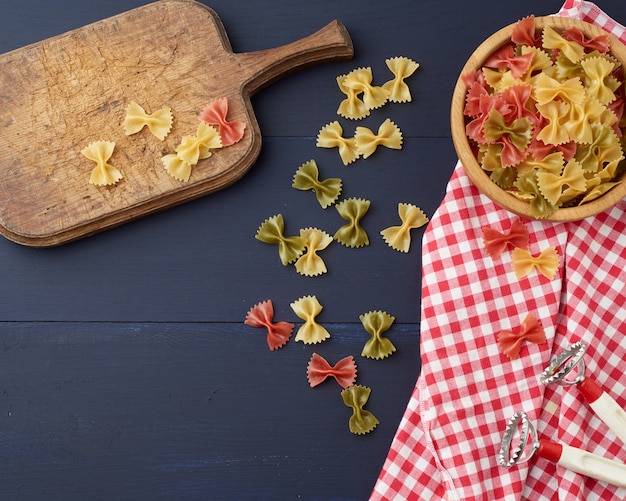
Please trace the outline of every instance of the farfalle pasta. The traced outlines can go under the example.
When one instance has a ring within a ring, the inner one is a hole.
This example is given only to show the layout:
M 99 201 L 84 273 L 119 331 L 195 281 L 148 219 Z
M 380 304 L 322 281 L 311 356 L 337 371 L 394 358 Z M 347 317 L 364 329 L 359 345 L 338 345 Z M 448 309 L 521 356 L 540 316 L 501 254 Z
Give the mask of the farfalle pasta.
M 228 107 L 228 99 L 224 97 L 215 100 L 209 103 L 201 112 L 198 118 L 209 125 L 217 126 L 223 147 L 231 146 L 241 140 L 244 135 L 246 127 L 246 123 L 241 121 L 227 121 Z
M 490 255 L 492 259 L 496 259 L 500 257 L 503 252 L 508 248 L 515 248 L 528 249 L 529 243 L 529 235 L 527 230 L 521 219 L 515 219 L 507 232 L 502 232 L 490 227 L 482 227 L 482 242 L 486 252 Z
M 88 159 L 96 163 L 96 165 L 93 169 L 90 176 L 89 183 L 98 186 L 105 186 L 115 184 L 123 178 L 122 173 L 115 167 L 108 163 L 114 151 L 116 143 L 111 141 L 94 141 L 80 151 L 81 154 Z
M 300 230 L 300 236 L 305 242 L 306 252 L 297 259 L 295 266 L 298 273 L 307 276 L 317 276 L 327 272 L 327 268 L 323 260 L 317 253 L 326 248 L 333 241 L 333 237 L 321 230 L 316 228 L 306 228 Z
M 332 205 L 338 198 L 342 190 L 342 180 L 339 178 L 330 178 L 323 180 L 319 180 L 319 170 L 316 161 L 312 159 L 300 166 L 296 172 L 293 179 L 292 187 L 299 190 L 306 191 L 310 190 L 315 192 L 316 198 L 322 208 L 326 208 Z
M 512 252 L 511 257 L 511 262 L 513 270 L 519 279 L 523 278 L 530 274 L 535 269 L 544 276 L 551 280 L 555 278 L 557 274 L 559 265 L 559 254 L 555 247 L 548 247 L 537 256 L 533 256 L 528 249 L 515 248 Z
M 338 148 L 340 158 L 345 166 L 355 161 L 361 155 L 354 137 L 350 138 L 343 137 L 343 129 L 341 125 L 338 121 L 334 121 L 322 127 L 317 136 L 316 146 L 323 148 Z
M 343 245 L 353 248 L 361 247 L 369 244 L 369 238 L 366 231 L 361 227 L 360 222 L 369 209 L 371 201 L 365 199 L 352 197 L 344 200 L 334 206 L 342 218 L 349 222 L 340 227 L 334 235 L 334 239 Z
M 428 223 L 428 218 L 420 208 L 412 204 L 402 203 L 398 203 L 398 214 L 402 222 L 401 226 L 393 226 L 383 229 L 380 233 L 387 244 L 392 248 L 400 252 L 406 253 L 410 250 L 411 240 L 410 230 L 421 227 Z
M 403 140 L 402 133 L 399 127 L 388 118 L 379 127 L 377 133 L 366 127 L 357 127 L 354 138 L 358 152 L 362 154 L 365 159 L 373 154 L 380 145 L 392 149 L 401 149 Z
M 518 21 L 509 42 L 488 57 L 482 69 L 462 76 L 467 89 L 464 113 L 466 120 L 466 133 L 477 154 L 478 163 L 496 184 L 518 198 L 530 204 L 530 213 L 537 218 L 549 217 L 557 208 L 575 206 L 596 198 L 616 185 L 620 162 L 625 159 L 622 132 L 625 93 L 623 67 L 611 56 L 608 36 L 602 35 L 590 38 L 574 27 L 560 32 L 548 26 L 540 30 L 535 27 L 534 16 Z
M 369 115 L 370 110 L 378 108 L 387 102 L 391 91 L 379 86 L 372 85 L 373 77 L 371 66 L 365 68 L 358 68 L 345 75 L 337 76 L 337 82 L 340 89 L 347 97 L 340 103 L 337 113 L 345 118 L 352 119 L 361 119 Z M 362 95 L 361 99 L 357 96 Z
M 170 107 L 164 107 L 150 114 L 145 111 L 143 107 L 132 100 L 126 109 L 126 113 L 123 125 L 126 135 L 132 135 L 138 133 L 146 126 L 154 136 L 163 141 L 170 131 L 173 123 L 173 116 Z
M 386 358 L 397 350 L 391 341 L 383 335 L 392 325 L 396 318 L 386 312 L 378 310 L 368 312 L 359 316 L 359 318 L 365 330 L 371 337 L 364 345 L 361 355 L 368 358 L 375 359 L 381 359 Z
M 368 387 L 360 385 L 354 385 L 342 390 L 341 394 L 344 404 L 352 409 L 352 414 L 349 420 L 349 428 L 352 433 L 362 435 L 373 431 L 379 423 L 379 420 L 369 411 L 364 408 L 368 400 L 372 390 Z
M 247 325 L 258 328 L 265 328 L 267 331 L 267 342 L 269 349 L 273 351 L 285 345 L 289 340 L 295 327 L 292 323 L 282 321 L 278 322 L 273 322 L 274 312 L 273 304 L 271 300 L 267 300 L 256 304 L 248 311 L 244 323 Z
M 533 315 L 528 314 L 517 329 L 503 329 L 497 335 L 497 339 L 500 351 L 512 360 L 516 359 L 519 355 L 521 347 L 524 341 L 539 344 L 546 343 L 546 338 L 544 330 L 540 323 Z
M 305 344 L 315 344 L 323 342 L 330 337 L 330 333 L 321 325 L 315 320 L 323 308 L 315 295 L 310 295 L 302 297 L 295 301 L 290 305 L 294 313 L 301 319 L 306 322 L 298 328 L 295 341 L 301 341 Z
M 258 229 L 255 238 L 265 243 L 277 245 L 280 259 L 282 264 L 286 266 L 294 262 L 304 253 L 306 246 L 306 242 L 304 238 L 300 236 L 284 236 L 284 220 L 282 214 L 277 214 L 265 220 Z
M 391 58 L 385 60 L 386 65 L 393 74 L 394 78 L 382 85 L 383 89 L 389 91 L 389 96 L 388 100 L 393 102 L 400 103 L 410 102 L 412 98 L 409 88 L 405 81 L 409 77 L 420 67 L 418 63 L 406 57 L 399 56 Z
M 314 352 L 307 366 L 307 377 L 309 384 L 312 388 L 317 386 L 323 382 L 329 377 L 333 377 L 342 388 L 347 388 L 355 383 L 357 375 L 357 367 L 353 357 L 348 356 L 340 360 L 332 367 L 324 357 Z

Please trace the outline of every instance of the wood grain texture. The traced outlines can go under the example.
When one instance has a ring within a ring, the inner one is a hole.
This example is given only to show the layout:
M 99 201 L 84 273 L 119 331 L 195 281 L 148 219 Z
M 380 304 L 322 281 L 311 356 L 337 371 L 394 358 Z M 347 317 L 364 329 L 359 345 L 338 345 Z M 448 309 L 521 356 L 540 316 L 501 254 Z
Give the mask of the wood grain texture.
M 5 146 L 0 153 L 0 233 L 20 243 L 39 247 L 61 244 L 224 188 L 241 178 L 255 162 L 261 147 L 261 134 L 249 99 L 252 94 L 286 74 L 318 62 L 352 57 L 352 44 L 343 25 L 335 21 L 313 35 L 280 48 L 244 54 L 233 53 L 223 26 L 215 13 L 204 5 L 190 0 L 163 0 L 0 56 L 0 125 L 0 139 Z M 243 121 L 248 125 L 242 140 L 199 162 L 189 182 L 180 182 L 167 174 L 159 159 L 175 150 L 183 136 L 196 133 L 199 113 L 208 102 L 225 96 L 229 103 L 229 120 Z M 127 105 L 133 100 L 151 112 L 168 105 L 176 118 L 169 136 L 161 143 L 145 131 L 128 137 L 121 126 Z M 125 177 L 117 185 L 104 187 L 88 184 L 88 175 L 95 164 L 81 157 L 80 151 L 90 143 L 103 140 L 116 142 L 116 149 L 110 161 Z

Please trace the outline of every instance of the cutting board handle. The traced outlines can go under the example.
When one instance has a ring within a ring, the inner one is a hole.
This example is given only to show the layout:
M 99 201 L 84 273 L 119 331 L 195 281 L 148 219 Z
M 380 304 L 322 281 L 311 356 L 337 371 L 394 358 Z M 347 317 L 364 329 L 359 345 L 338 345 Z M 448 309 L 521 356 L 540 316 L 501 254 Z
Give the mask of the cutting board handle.
M 353 46 L 349 33 L 340 21 L 334 20 L 323 28 L 307 37 L 283 46 L 271 49 L 235 54 L 237 61 L 237 66 L 241 69 L 243 85 L 247 92 L 251 95 L 282 77 L 295 71 L 318 63 L 351 59 L 354 53 Z

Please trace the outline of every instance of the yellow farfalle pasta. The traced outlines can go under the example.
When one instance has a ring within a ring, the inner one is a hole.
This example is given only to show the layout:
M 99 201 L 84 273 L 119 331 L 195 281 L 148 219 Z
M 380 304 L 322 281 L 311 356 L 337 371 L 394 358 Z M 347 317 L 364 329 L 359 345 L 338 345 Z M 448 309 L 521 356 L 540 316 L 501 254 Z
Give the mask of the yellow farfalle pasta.
M 549 101 L 544 104 L 538 104 L 537 109 L 545 119 L 549 122 L 537 135 L 538 139 L 547 144 L 560 145 L 570 141 L 570 137 L 564 124 L 567 120 L 569 116 L 570 105 L 560 101 Z
M 315 295 L 311 295 L 302 297 L 290 304 L 291 308 L 298 317 L 306 322 L 299 327 L 294 341 L 301 341 L 305 344 L 316 344 L 322 342 L 330 337 L 330 333 L 316 321 L 316 317 L 321 312 L 323 308 Z
M 364 328 L 371 337 L 364 345 L 361 355 L 368 358 L 375 359 L 381 359 L 386 358 L 397 350 L 392 342 L 387 338 L 381 335 L 389 329 L 395 320 L 395 318 L 386 312 L 378 310 L 379 311 L 371 311 L 359 316 L 359 318 Z
M 310 190 L 314 191 L 317 199 L 322 208 L 327 208 L 335 202 L 341 193 L 342 187 L 342 180 L 338 178 L 330 178 L 323 180 L 319 180 L 319 170 L 315 160 L 311 160 L 301 165 L 296 172 L 293 179 L 292 187 L 296 189 L 305 191 Z
M 537 180 L 539 189 L 544 197 L 553 205 L 557 205 L 573 198 L 585 192 L 586 188 L 586 181 L 582 167 L 577 161 L 571 160 L 565 166 L 561 174 L 555 174 L 551 172 L 537 172 Z M 564 186 L 567 186 L 568 191 L 564 192 Z
M 317 137 L 316 146 L 324 148 L 338 148 L 339 154 L 344 165 L 347 165 L 355 161 L 361 154 L 358 149 L 354 138 L 343 138 L 343 129 L 338 121 L 333 121 L 322 128 L 319 132 Z
M 360 222 L 370 208 L 370 201 L 365 199 L 352 197 L 344 200 L 335 206 L 336 209 L 340 216 L 349 223 L 339 228 L 333 238 L 343 245 L 353 248 L 361 247 L 365 245 L 369 245 L 369 239 L 365 230 L 360 226 Z
M 549 26 L 545 26 L 542 35 L 542 44 L 545 49 L 557 49 L 571 61 L 575 63 L 579 61 L 584 55 L 584 48 L 576 42 L 567 40 Z
M 96 162 L 97 165 L 93 169 L 90 176 L 89 183 L 94 185 L 103 186 L 115 184 L 124 177 L 122 173 L 116 168 L 108 163 L 109 160 L 113 154 L 116 143 L 111 141 L 95 141 L 90 144 L 81 150 L 81 154 L 90 160 Z
M 342 117 L 354 120 L 358 120 L 369 116 L 370 111 L 362 100 L 358 96 L 360 91 L 355 88 L 352 88 L 345 85 L 346 75 L 342 75 L 336 78 L 340 91 L 346 95 L 345 99 L 341 101 L 337 110 L 337 114 L 341 115 Z
M 195 135 L 189 135 L 183 136 L 180 144 L 176 149 L 176 153 L 180 159 L 193 166 L 201 159 L 209 158 L 212 154 L 211 150 L 222 148 L 221 136 L 216 128 L 204 122 L 200 122 Z
M 578 104 L 582 103 L 585 96 L 585 90 L 579 77 L 576 77 L 560 81 L 550 77 L 544 73 L 540 73 L 536 78 L 534 82 L 534 95 L 538 105 L 542 105 L 558 100 L 565 103 Z
M 265 220 L 261 225 L 257 231 L 255 238 L 265 243 L 278 245 L 279 256 L 283 265 L 286 266 L 297 260 L 305 251 L 306 243 L 304 239 L 300 236 L 292 236 L 288 237 L 284 235 L 284 220 L 282 214 L 277 214 Z
M 615 92 L 620 86 L 619 82 L 612 74 L 615 67 L 614 62 L 605 57 L 588 57 L 580 63 L 585 75 L 584 80 L 586 90 L 589 96 L 597 100 L 603 105 L 607 105 L 616 99 Z
M 550 280 L 554 279 L 558 271 L 559 263 L 559 255 L 555 247 L 549 247 L 543 251 L 537 256 L 533 256 L 529 251 L 518 247 L 513 250 L 511 256 L 511 261 L 512 267 L 518 279 L 524 278 L 535 269 L 544 276 Z
M 349 420 L 349 428 L 352 433 L 362 435 L 373 431 L 380 422 L 370 411 L 363 409 L 368 400 L 372 390 L 368 387 L 360 385 L 353 385 L 341 391 L 342 399 L 345 405 L 352 408 L 352 414 Z
M 406 253 L 409 251 L 411 242 L 410 230 L 424 225 L 428 222 L 428 218 L 420 208 L 414 205 L 405 203 L 398 203 L 398 213 L 402 222 L 401 226 L 392 226 L 382 230 L 380 233 L 387 244 L 392 248 L 398 251 Z
M 355 95 L 362 94 L 362 101 L 367 111 L 378 108 L 384 104 L 389 98 L 390 92 L 382 87 L 372 85 L 373 76 L 371 67 L 355 69 L 346 75 L 338 77 L 337 81 L 341 89 L 347 89 L 356 93 Z M 341 115 L 347 118 L 362 118 L 365 116 L 359 116 Z
M 403 140 L 402 133 L 398 126 L 388 118 L 380 126 L 376 134 L 368 128 L 364 127 L 357 127 L 355 135 L 356 146 L 365 159 L 375 152 L 378 146 L 384 146 L 391 149 L 401 149 Z
M 164 107 L 150 114 L 146 113 L 143 107 L 132 100 L 126 109 L 126 115 L 123 124 L 126 135 L 132 135 L 141 131 L 146 125 L 151 133 L 160 140 L 163 141 L 170 131 L 172 126 L 173 118 L 170 107 Z
M 411 102 L 412 98 L 409 87 L 404 81 L 409 77 L 420 67 L 418 63 L 406 57 L 396 57 L 387 59 L 385 63 L 395 77 L 381 86 L 389 92 L 389 101 L 400 103 Z
M 315 228 L 300 229 L 300 237 L 304 240 L 306 248 L 306 252 L 298 258 L 295 264 L 297 272 L 306 276 L 317 276 L 327 272 L 327 268 L 323 260 L 317 253 L 329 246 L 334 238 L 322 230 Z

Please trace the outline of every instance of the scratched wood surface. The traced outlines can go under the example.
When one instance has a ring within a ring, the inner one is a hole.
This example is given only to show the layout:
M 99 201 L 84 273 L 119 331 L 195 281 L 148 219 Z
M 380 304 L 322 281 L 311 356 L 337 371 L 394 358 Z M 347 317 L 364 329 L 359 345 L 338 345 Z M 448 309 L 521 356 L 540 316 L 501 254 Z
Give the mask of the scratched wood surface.
M 473 48 L 494 31 L 530 13 L 547 14 L 559 9 L 560 1 L 534 0 L 522 3 L 493 1 L 391 0 L 381 13 L 378 2 L 321 0 L 314 2 L 205 0 L 223 22 L 234 51 L 243 53 L 283 46 L 339 18 L 354 40 L 355 59 L 312 67 L 283 78 L 251 97 L 263 141 L 258 160 L 240 181 L 219 192 L 66 245 L 42 250 L 0 240 L 0 500 L 363 500 L 368 498 L 419 373 L 420 240 L 424 229 L 414 230 L 411 251 L 404 255 L 389 248 L 377 232 L 398 222 L 397 202 L 415 203 L 431 216 L 439 205 L 456 158 L 450 135 L 449 112 L 452 91 L 459 72 Z M 276 213 L 283 213 L 289 234 L 312 224 L 332 233 L 344 222 L 333 208 L 321 210 L 313 195 L 290 188 L 296 167 L 314 157 L 324 177 L 342 177 L 346 196 L 364 196 L 373 202 L 363 223 L 372 243 L 363 250 L 331 244 L 322 254 L 330 272 L 313 280 L 281 265 L 276 248 L 253 239 L 260 222 Z M 141 0 L 57 0 L 2 2 L 0 21 L 0 53 L 8 52 L 148 3 Z M 334 78 L 359 66 L 371 66 L 378 79 L 386 79 L 386 57 L 409 56 L 422 66 L 408 82 L 413 95 L 412 103 L 385 106 L 360 123 L 347 122 L 334 114 L 342 97 Z M 313 347 L 291 341 L 282 349 L 270 353 L 262 333 L 242 323 L 253 303 L 272 298 L 278 319 L 300 324 L 288 304 L 306 294 L 316 294 L 324 308 L 318 319 L 333 335 L 327 343 Z M 359 382 L 373 388 L 368 407 L 381 421 L 375 432 L 362 437 L 348 433 L 349 410 L 341 401 L 333 380 L 311 390 L 306 383 L 306 363 L 315 350 L 332 362 L 353 354 L 359 369 Z M 380 150 L 368 159 L 344 168 L 335 151 L 315 148 L 318 128 L 337 118 L 351 133 L 358 124 L 374 128 L 389 116 L 404 132 L 402 151 Z M 388 360 L 372 361 L 359 356 L 367 337 L 357 316 L 372 309 L 384 309 L 397 318 L 388 335 L 398 349 Z M 606 0 L 600 5 L 618 20 L 626 21 L 626 3 Z

